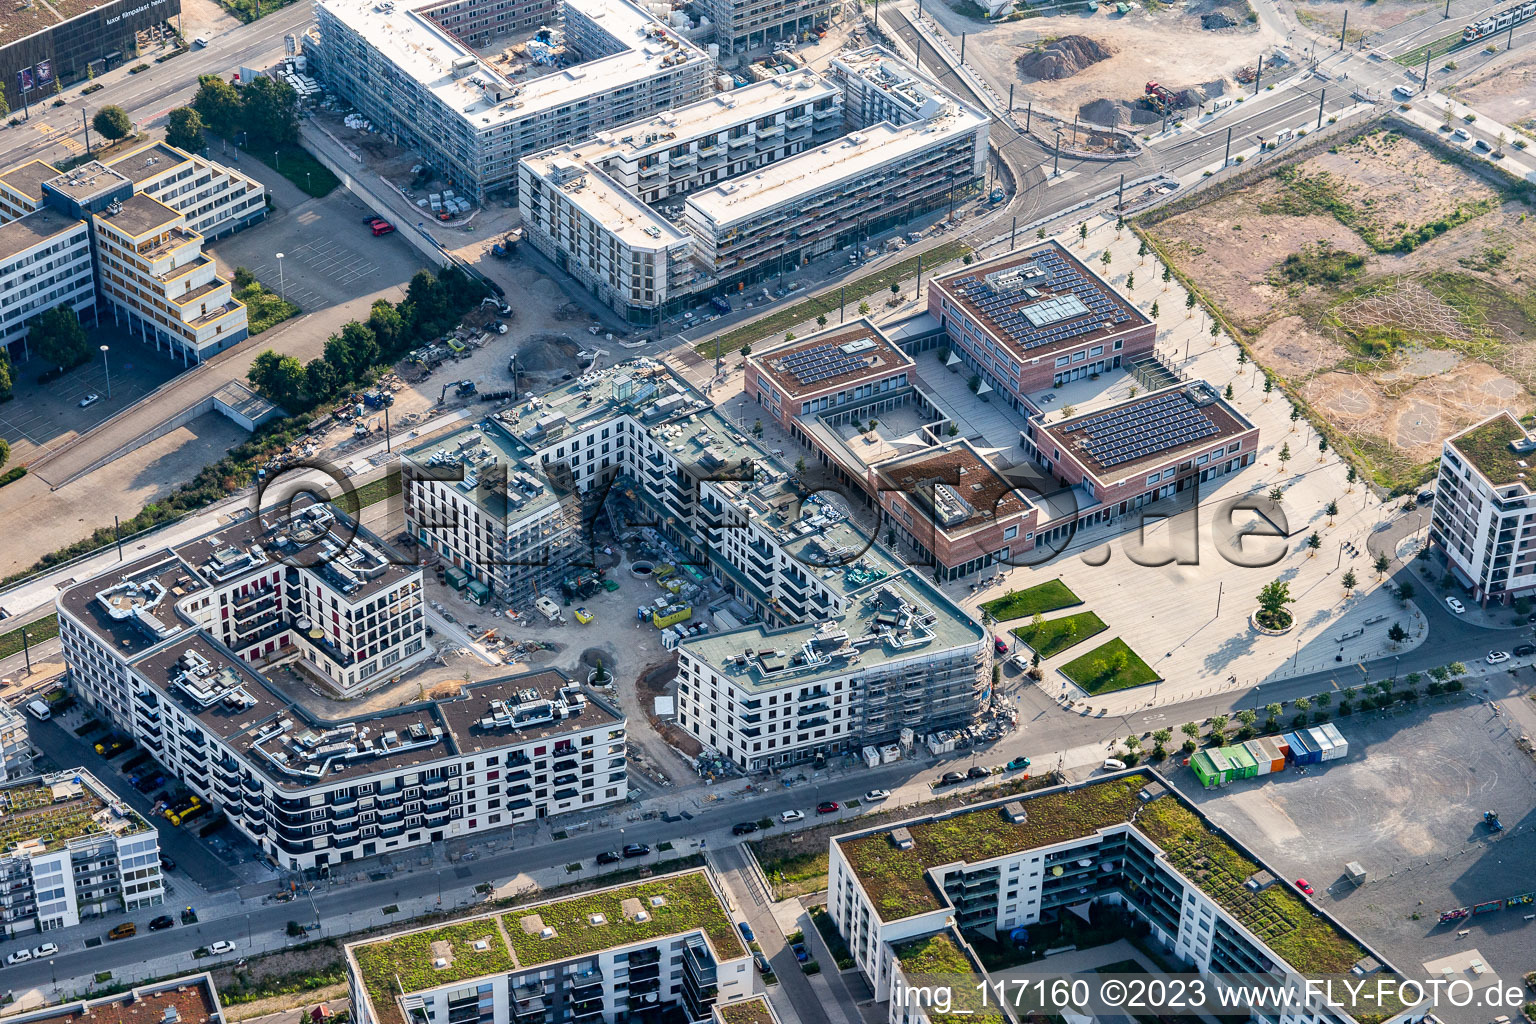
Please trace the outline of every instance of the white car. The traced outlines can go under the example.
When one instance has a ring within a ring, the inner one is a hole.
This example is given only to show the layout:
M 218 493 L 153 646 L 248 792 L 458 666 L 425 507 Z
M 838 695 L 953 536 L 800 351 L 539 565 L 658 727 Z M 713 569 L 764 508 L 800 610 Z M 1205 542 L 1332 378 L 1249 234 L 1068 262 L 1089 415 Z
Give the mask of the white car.
M 33 957 L 32 952 L 28 949 L 19 949 L 6 958 L 7 965 L 14 965 L 30 961 Z
M 231 953 L 235 951 L 236 947 L 232 941 L 226 940 L 220 940 L 208 946 L 210 955 L 221 955 Z
M 1113 758 L 1106 758 L 1102 765 L 1102 769 L 1106 771 L 1118 771 L 1126 769 L 1126 765 L 1123 761 Z
M 56 955 L 59 950 L 57 944 L 49 942 L 33 948 L 31 951 L 33 958 L 39 959 Z
M 1502 651 L 1490 651 L 1485 660 L 1490 665 L 1495 665 L 1507 661 L 1511 656 L 1508 652 Z
M 804 820 L 805 816 L 805 812 L 798 810 L 786 810 L 780 814 L 780 822 L 786 824 Z
M 1445 602 L 1450 611 L 1458 615 L 1465 613 L 1465 606 L 1455 596 L 1446 596 Z
M 1456 128 L 1453 133 L 1453 137 L 1458 140 L 1465 141 L 1470 138 L 1470 133 L 1462 128 Z
M 888 799 L 891 795 L 890 791 L 883 789 L 873 789 L 864 794 L 864 800 L 871 802 L 876 802 Z
M 100 401 L 100 396 L 95 393 L 91 393 L 78 402 L 78 407 L 82 408 L 86 408 Z

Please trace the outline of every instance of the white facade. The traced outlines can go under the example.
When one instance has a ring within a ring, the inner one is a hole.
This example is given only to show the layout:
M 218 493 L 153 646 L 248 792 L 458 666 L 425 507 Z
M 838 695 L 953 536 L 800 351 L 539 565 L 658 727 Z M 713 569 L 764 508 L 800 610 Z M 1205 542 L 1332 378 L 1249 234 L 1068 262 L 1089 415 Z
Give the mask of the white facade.
M 95 306 L 95 282 L 89 230 L 85 222 L 52 210 L 41 210 L 0 225 L 0 348 L 27 335 L 29 320 L 48 309 L 67 304 L 83 315 Z
M 1508 412 L 1502 412 L 1448 439 L 1444 444 L 1436 493 L 1433 501 L 1430 543 L 1444 553 L 1453 574 L 1471 590 L 1474 601 L 1507 603 L 1536 593 L 1536 495 L 1526 468 L 1536 465 L 1536 446 L 1520 423 Z
M 14 707 L 0 701 L 0 783 L 24 777 L 31 774 L 32 759 L 27 716 L 22 707 Z
M 136 191 L 158 200 L 184 216 L 187 228 L 212 241 L 240 229 L 266 216 L 267 188 L 259 182 L 232 168 L 159 142 L 150 144 L 111 161 L 109 167 L 134 180 Z

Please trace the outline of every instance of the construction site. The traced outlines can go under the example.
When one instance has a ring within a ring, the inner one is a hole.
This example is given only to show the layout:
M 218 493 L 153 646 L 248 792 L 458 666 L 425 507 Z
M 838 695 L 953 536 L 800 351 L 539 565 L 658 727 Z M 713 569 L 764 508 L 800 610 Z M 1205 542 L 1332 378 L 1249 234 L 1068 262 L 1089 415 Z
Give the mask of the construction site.
M 1177 269 L 1188 276 L 1245 344 L 1258 363 L 1314 410 L 1338 444 L 1347 444 L 1384 488 L 1399 492 L 1413 488 L 1431 473 L 1443 438 L 1504 408 L 1521 417 L 1536 407 L 1536 311 L 1519 276 L 1536 258 L 1536 244 L 1524 226 L 1531 209 L 1495 171 L 1444 158 L 1443 143 L 1430 132 L 1391 122 L 1330 147 L 1306 150 L 1245 187 L 1190 209 L 1154 217 L 1146 232 Z M 1263 383 L 1256 370 L 1235 385 L 1251 388 Z

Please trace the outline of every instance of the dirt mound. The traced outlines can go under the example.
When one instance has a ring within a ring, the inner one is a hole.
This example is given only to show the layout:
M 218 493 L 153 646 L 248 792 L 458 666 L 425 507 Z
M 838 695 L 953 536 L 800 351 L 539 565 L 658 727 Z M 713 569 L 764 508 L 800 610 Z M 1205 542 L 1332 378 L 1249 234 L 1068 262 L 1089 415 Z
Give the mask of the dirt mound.
M 578 348 L 574 340 L 567 335 L 558 333 L 540 333 L 529 336 L 516 353 L 519 367 L 525 372 L 544 372 L 574 369 L 576 365 Z
M 1082 119 L 1091 124 L 1114 128 L 1127 128 L 1159 121 L 1161 116 L 1145 108 L 1131 102 L 1106 98 L 1100 98 L 1084 105 L 1078 109 Z
M 1070 77 L 1090 66 L 1112 56 L 1113 51 L 1099 42 L 1081 35 L 1071 35 L 1051 40 L 1043 40 L 1035 44 L 1015 62 L 1023 78 L 1035 80 L 1057 80 Z

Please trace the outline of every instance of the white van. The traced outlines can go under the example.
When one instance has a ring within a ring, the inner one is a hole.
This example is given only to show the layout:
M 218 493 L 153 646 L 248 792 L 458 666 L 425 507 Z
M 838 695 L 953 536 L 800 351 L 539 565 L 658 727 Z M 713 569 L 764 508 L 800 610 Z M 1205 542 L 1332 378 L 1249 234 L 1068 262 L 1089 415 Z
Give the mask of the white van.
M 1123 761 L 1113 758 L 1107 758 L 1102 765 L 1102 769 L 1106 771 L 1120 771 L 1125 769 L 1126 765 Z
M 26 704 L 26 711 L 39 721 L 45 721 L 51 718 L 51 710 L 46 702 L 40 699 L 34 699 Z
M 195 46 L 200 48 L 209 46 L 209 42 L 207 38 L 203 36 L 198 36 L 193 41 Z

